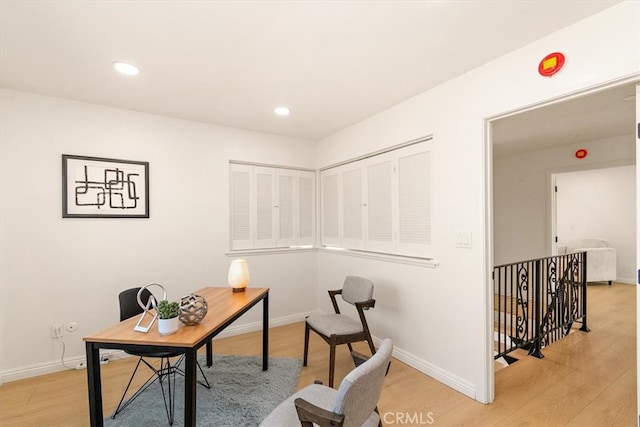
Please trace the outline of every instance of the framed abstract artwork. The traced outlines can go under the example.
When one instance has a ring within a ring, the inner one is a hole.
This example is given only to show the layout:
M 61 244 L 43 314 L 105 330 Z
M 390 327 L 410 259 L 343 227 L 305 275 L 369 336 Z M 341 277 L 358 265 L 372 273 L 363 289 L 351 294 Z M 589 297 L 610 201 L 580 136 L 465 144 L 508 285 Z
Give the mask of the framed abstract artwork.
M 149 163 L 145 162 L 69 155 L 62 154 L 62 218 L 149 218 Z

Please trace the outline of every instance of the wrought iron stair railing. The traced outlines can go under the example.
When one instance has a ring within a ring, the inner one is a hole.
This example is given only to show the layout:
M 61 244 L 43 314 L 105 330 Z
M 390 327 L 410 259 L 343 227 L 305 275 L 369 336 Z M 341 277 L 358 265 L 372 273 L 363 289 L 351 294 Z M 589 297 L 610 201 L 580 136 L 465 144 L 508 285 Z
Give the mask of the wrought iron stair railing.
M 587 321 L 586 252 L 573 253 L 496 266 L 493 273 L 494 285 L 494 337 L 494 352 L 496 360 L 519 348 L 527 349 L 530 355 L 543 358 L 542 348 L 570 334 L 574 322 L 582 323 L 580 330 L 588 332 Z

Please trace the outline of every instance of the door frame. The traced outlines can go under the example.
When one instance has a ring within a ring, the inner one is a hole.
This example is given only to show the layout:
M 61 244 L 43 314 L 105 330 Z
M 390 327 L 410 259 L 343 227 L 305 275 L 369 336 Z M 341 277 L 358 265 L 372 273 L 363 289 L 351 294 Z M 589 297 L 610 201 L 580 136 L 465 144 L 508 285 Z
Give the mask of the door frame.
M 483 147 L 484 159 L 483 163 L 484 175 L 483 185 L 484 195 L 484 204 L 483 217 L 485 242 L 483 250 L 485 288 L 484 292 L 485 310 L 485 362 L 484 377 L 486 378 L 485 399 L 487 403 L 493 402 L 495 398 L 495 375 L 493 363 L 493 281 L 494 251 L 493 202 L 493 146 L 492 123 L 501 119 L 583 96 L 614 88 L 619 86 L 636 83 L 636 94 L 640 93 L 640 80 L 638 75 L 632 75 L 573 92 L 550 98 L 528 105 L 484 118 L 483 123 L 484 132 Z M 636 227 L 637 241 L 636 247 L 638 270 L 638 284 L 640 284 L 640 239 L 640 227 Z M 636 198 L 637 224 L 640 224 L 640 196 Z M 640 104 L 637 94 L 636 99 L 636 113 L 637 121 L 640 122 Z M 637 358 L 640 366 L 640 328 L 638 328 L 638 343 Z M 637 178 L 637 190 L 640 195 L 640 168 L 636 168 Z M 638 140 L 636 158 L 640 158 L 640 128 L 638 128 Z M 637 292 L 637 315 L 640 319 L 640 292 Z M 640 412 L 640 393 L 638 393 L 638 407 Z M 636 388 L 640 391 L 640 377 Z

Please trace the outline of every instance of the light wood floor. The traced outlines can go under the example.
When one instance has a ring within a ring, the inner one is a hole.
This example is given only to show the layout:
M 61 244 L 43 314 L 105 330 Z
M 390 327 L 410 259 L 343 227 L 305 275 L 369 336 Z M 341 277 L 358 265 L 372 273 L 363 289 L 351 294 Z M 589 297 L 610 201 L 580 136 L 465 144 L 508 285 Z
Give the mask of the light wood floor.
M 482 405 L 394 359 L 379 404 L 380 413 L 386 418 L 386 425 L 485 426 L 636 426 L 636 329 L 635 286 L 616 284 L 610 287 L 605 284 L 590 284 L 589 289 L 589 334 L 577 332 L 543 350 L 546 357 L 542 360 L 528 357 L 495 374 L 496 399 L 492 405 Z M 86 426 L 88 418 L 86 372 L 73 370 L 9 383 L 0 386 L 0 426 Z M 132 369 L 134 358 L 126 358 L 103 365 L 103 394 L 105 413 L 110 413 L 115 407 Z M 274 357 L 302 357 L 303 323 L 271 329 L 270 337 L 270 355 Z M 327 382 L 328 346 L 312 334 L 309 366 L 302 370 L 299 387 L 312 383 L 316 378 Z M 213 352 L 221 354 L 261 354 L 261 336 L 259 332 L 216 340 Z M 337 351 L 336 385 L 353 366 L 345 345 Z M 366 346 L 356 346 L 359 351 L 366 353 Z

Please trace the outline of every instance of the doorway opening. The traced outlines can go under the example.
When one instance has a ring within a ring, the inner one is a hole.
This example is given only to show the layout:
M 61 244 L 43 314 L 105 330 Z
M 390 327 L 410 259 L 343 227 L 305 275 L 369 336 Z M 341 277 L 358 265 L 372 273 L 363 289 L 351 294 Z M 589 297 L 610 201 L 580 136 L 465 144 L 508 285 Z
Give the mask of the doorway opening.
M 553 180 L 565 173 L 628 166 L 635 169 L 636 155 L 635 117 L 636 105 L 634 94 L 636 82 L 624 81 L 527 109 L 492 119 L 487 123 L 488 147 L 487 159 L 488 171 L 488 222 L 491 226 L 488 251 L 493 265 L 489 266 L 489 272 L 498 265 L 556 255 L 558 246 L 554 239 L 558 235 L 556 219 L 551 216 L 555 210 L 556 196 L 551 190 Z M 625 231 L 632 235 L 633 243 L 630 248 L 623 248 L 626 258 L 636 260 L 636 218 L 633 210 L 631 214 L 633 229 Z M 634 188 L 627 188 L 626 193 L 633 207 L 637 206 Z M 576 157 L 577 151 L 583 149 L 589 154 L 585 157 Z M 616 208 L 612 206 L 610 220 L 615 223 Z M 490 319 L 496 316 L 493 305 Z M 590 212 L 583 212 L 583 216 L 589 216 Z M 493 288 L 489 279 L 489 289 Z

